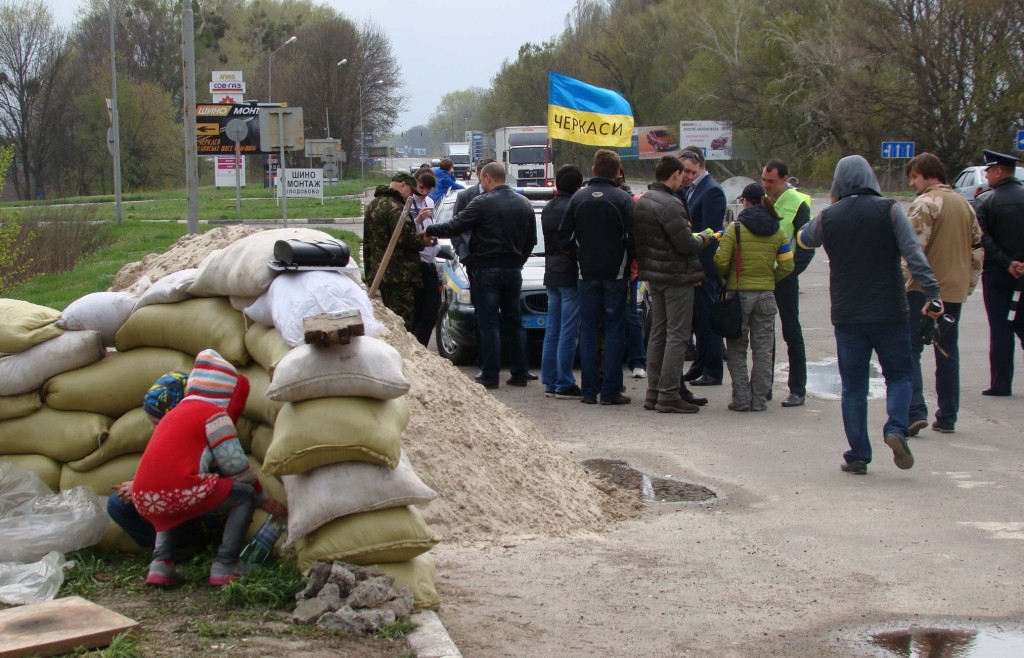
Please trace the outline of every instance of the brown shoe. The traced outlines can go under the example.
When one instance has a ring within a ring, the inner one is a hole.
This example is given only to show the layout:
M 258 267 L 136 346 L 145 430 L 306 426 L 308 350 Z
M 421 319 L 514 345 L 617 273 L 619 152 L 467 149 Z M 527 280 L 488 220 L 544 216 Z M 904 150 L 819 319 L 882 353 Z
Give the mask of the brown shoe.
M 681 400 L 664 401 L 660 401 L 655 405 L 655 410 L 660 413 L 678 413 L 693 414 L 699 412 L 700 406 Z
M 645 410 L 655 410 L 657 402 L 657 392 L 653 393 L 648 393 L 645 398 L 643 406 Z
M 601 397 L 600 405 L 623 405 L 631 403 L 631 397 L 618 393 L 608 398 Z

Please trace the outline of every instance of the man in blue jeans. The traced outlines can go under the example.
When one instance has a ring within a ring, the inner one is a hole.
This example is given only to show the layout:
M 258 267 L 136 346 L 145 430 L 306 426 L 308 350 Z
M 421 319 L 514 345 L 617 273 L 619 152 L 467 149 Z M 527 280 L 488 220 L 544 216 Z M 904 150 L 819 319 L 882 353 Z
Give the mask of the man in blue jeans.
M 572 195 L 582 186 L 583 173 L 574 163 L 561 166 L 555 176 L 556 195 L 545 206 L 541 215 L 545 249 L 545 269 L 543 282 L 547 289 L 548 301 L 548 315 L 542 353 L 542 381 L 545 397 L 553 397 L 557 399 L 580 399 L 582 391 L 576 383 L 573 371 L 573 364 L 578 343 L 579 315 L 578 267 L 574 256 L 559 248 L 556 235 Z
M 527 355 L 520 333 L 522 325 L 520 302 L 522 282 L 522 268 L 537 241 L 535 216 L 530 202 L 505 184 L 506 175 L 502 164 L 492 162 L 484 167 L 480 174 L 480 184 L 484 193 L 472 199 L 466 207 L 449 221 L 427 227 L 426 234 L 432 237 L 453 237 L 470 231 L 469 248 L 474 268 L 472 278 L 473 298 L 480 335 L 481 372 L 475 380 L 488 389 L 498 389 L 501 360 L 501 334 L 506 335 L 510 360 L 510 377 L 506 383 L 513 386 L 526 386 L 528 382 Z
M 867 428 L 867 399 L 871 352 L 877 353 L 887 390 L 887 421 L 883 427 L 884 441 L 893 452 L 895 465 L 901 469 L 910 469 L 915 461 L 907 442 L 912 363 L 908 318 L 924 313 L 935 319 L 943 313 L 939 286 L 903 209 L 894 201 L 882 198 L 878 182 L 868 162 L 859 155 L 843 157 L 836 168 L 832 190 L 832 204 L 801 230 L 798 243 L 803 249 L 824 246 L 830 265 L 831 318 L 835 331 L 842 390 L 842 417 L 850 449 L 844 453 L 841 471 L 852 474 L 865 474 L 873 456 Z M 927 303 L 922 308 L 908 309 L 901 267 L 901 257 L 906 260 L 911 277 L 920 285 Z M 936 301 L 936 310 L 929 308 Z
M 633 200 L 628 193 L 618 188 L 614 180 L 620 171 L 621 163 L 618 154 L 601 148 L 594 154 L 591 181 L 572 196 L 557 235 L 559 247 L 576 257 L 579 267 L 580 314 L 581 322 L 580 351 L 583 403 L 596 404 L 600 393 L 600 403 L 604 405 L 628 404 L 631 400 L 622 393 L 625 350 L 625 307 L 628 295 L 629 274 L 626 263 L 634 256 L 633 219 Z M 605 324 L 604 379 L 598 376 L 598 329 L 602 312 Z

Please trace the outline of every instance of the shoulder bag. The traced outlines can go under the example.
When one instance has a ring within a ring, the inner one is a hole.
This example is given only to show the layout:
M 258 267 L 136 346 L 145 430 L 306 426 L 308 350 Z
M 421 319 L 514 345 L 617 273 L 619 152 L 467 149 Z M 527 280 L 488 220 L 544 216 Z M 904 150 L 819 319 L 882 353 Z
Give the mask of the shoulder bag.
M 737 290 L 731 294 L 726 290 L 729 273 L 727 268 L 718 296 L 711 309 L 710 316 L 710 324 L 713 332 L 726 339 L 738 339 L 742 333 L 742 314 L 741 301 Z M 732 224 L 734 229 L 736 242 L 733 261 L 730 265 L 735 269 L 736 274 L 737 288 L 741 272 L 740 225 L 737 221 Z

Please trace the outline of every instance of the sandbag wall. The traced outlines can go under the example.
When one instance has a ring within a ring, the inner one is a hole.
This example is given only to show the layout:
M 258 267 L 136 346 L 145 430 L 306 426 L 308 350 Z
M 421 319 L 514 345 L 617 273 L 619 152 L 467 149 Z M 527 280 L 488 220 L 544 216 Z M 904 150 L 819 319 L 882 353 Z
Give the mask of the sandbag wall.
M 85 485 L 101 496 L 132 476 L 153 429 L 141 406 L 146 391 L 159 376 L 171 370 L 190 371 L 197 352 L 214 348 L 250 380 L 251 392 L 236 430 L 266 491 L 290 505 L 288 544 L 296 549 L 302 570 L 316 559 L 377 566 L 413 591 L 417 607 L 437 607 L 433 560 L 428 552 L 437 541 L 413 505 L 429 501 L 437 494 L 421 482 L 401 452 L 401 436 L 409 417 L 400 355 L 384 342 L 366 335 L 350 344 L 323 349 L 288 342 L 276 327 L 248 320 L 240 309 L 263 304 L 269 319 L 284 318 L 293 334 L 296 314 L 359 308 L 369 329 L 379 330 L 367 297 L 353 292 L 355 278 L 327 271 L 278 275 L 266 266 L 277 238 L 326 234 L 300 229 L 256 233 L 210 255 L 198 269 L 169 274 L 129 304 L 116 304 L 123 316 L 118 323 L 109 316 L 71 323 L 76 327 L 92 324 L 96 330 L 62 329 L 60 312 L 14 300 L 0 300 L 0 432 L 0 458 L 32 469 L 55 490 Z M 135 545 L 114 525 L 100 547 L 126 549 Z M 275 282 L 292 307 L 271 315 L 268 297 Z M 316 285 L 303 297 L 294 293 L 305 279 Z M 253 520 L 252 533 L 266 516 L 261 510 Z M 306 300 L 304 308 L 294 308 L 298 296 Z M 117 351 L 104 349 L 104 335 Z M 341 292 L 324 295 L 324 285 Z M 324 307 L 322 299 L 334 300 L 334 307 Z M 28 362 L 37 366 L 26 374 Z

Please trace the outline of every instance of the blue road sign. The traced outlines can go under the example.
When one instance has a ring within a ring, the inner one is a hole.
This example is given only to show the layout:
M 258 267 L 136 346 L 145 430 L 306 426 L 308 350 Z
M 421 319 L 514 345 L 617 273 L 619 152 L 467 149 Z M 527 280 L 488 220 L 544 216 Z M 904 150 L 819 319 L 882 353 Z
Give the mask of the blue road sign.
M 881 155 L 882 159 L 909 159 L 915 156 L 915 142 L 882 142 Z
M 1018 151 L 1024 151 L 1024 130 L 1018 130 L 1017 133 L 1017 147 L 1016 147 Z

